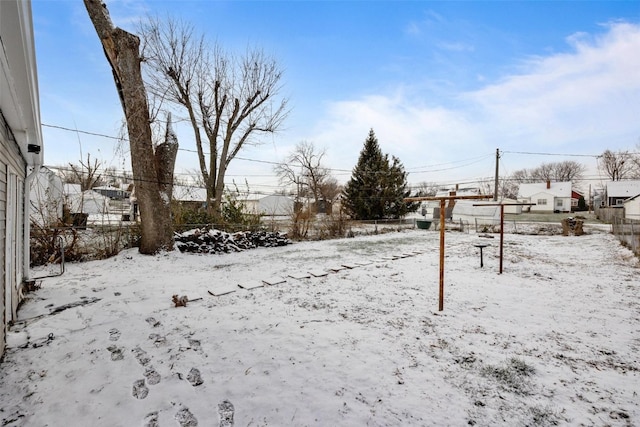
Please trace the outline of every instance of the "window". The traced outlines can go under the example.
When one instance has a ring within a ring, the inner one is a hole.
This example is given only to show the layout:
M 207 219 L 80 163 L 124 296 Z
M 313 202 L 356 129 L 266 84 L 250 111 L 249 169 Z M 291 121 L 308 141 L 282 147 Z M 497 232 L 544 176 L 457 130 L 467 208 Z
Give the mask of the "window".
M 563 207 L 563 200 L 561 199 L 557 199 L 556 202 L 556 207 Z
M 545 199 L 538 199 L 537 201 L 537 205 L 545 205 L 547 204 L 547 200 Z

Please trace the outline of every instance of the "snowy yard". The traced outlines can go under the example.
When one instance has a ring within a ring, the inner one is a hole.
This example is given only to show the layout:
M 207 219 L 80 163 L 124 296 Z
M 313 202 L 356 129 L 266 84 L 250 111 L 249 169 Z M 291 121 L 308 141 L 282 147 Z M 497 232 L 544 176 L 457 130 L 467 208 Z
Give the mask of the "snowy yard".
M 42 280 L 42 288 L 30 294 L 19 313 L 21 320 L 9 332 L 7 353 L 0 367 L 0 418 L 3 426 L 411 426 L 640 425 L 640 269 L 638 260 L 610 234 L 585 227 L 588 234 L 581 237 L 505 235 L 504 274 L 498 275 L 498 239 L 484 239 L 475 234 L 447 232 L 444 312 L 438 312 L 438 232 L 418 230 L 332 241 L 302 243 L 221 255 L 194 255 L 176 251 L 151 257 L 129 250 L 110 260 L 67 265 L 64 276 Z M 176 308 L 171 300 L 173 294 L 201 299 Z M 474 242 L 488 242 L 482 270 Z M 249 289 L 264 280 L 278 282 L 282 283 Z M 87 304 L 61 310 L 62 305 L 82 301 Z

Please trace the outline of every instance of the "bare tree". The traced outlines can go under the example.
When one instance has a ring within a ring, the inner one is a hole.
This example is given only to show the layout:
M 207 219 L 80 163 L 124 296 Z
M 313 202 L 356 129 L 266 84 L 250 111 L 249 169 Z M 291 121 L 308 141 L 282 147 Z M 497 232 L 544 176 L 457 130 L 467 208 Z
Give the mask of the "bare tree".
M 544 163 L 537 167 L 532 169 L 524 169 L 514 172 L 509 178 L 509 180 L 518 184 L 525 183 L 551 181 L 565 182 L 570 181 L 576 183 L 583 179 L 585 168 L 583 164 L 573 161 L 561 161 L 563 162 Z
M 335 201 L 342 192 L 342 186 L 338 183 L 337 179 L 331 176 L 327 176 L 319 187 L 322 198 L 327 201 L 331 203 L 335 202 Z
M 440 186 L 434 182 L 429 182 L 423 181 L 418 184 L 414 189 L 417 196 L 435 196 L 438 191 Z
M 586 169 L 584 165 L 580 163 L 573 161 L 564 161 L 562 162 L 558 162 L 553 164 L 553 176 L 554 180 L 561 182 L 565 182 L 570 181 L 574 184 L 583 179 L 584 173 Z
M 633 155 L 627 151 L 623 151 L 613 152 L 609 150 L 605 150 L 601 156 L 599 156 L 599 161 L 598 165 L 600 170 L 608 176 L 612 181 L 616 181 L 624 179 L 628 177 L 632 174 L 634 167 Z
M 202 35 L 196 35 L 193 26 L 171 18 L 162 21 L 156 18 L 150 18 L 141 25 L 145 40 L 145 63 L 148 67 L 148 85 L 155 95 L 183 109 L 193 130 L 200 170 L 207 192 L 207 201 L 210 213 L 219 216 L 226 172 L 231 162 L 245 145 L 258 143 L 254 136 L 265 133 L 274 133 L 279 129 L 288 112 L 286 99 L 276 99 L 280 91 L 283 72 L 275 60 L 258 49 L 248 50 L 244 56 L 236 57 L 227 53 L 219 46 L 209 47 Z
M 171 186 L 167 184 L 172 178 L 177 150 L 177 141 L 166 139 L 154 149 L 152 138 L 151 123 L 146 91 L 141 72 L 140 39 L 136 36 L 113 25 L 106 6 L 101 0 L 84 0 L 87 11 L 104 49 L 105 54 L 112 69 L 115 83 L 126 120 L 127 126 L 136 196 L 140 210 L 141 222 L 141 235 L 140 252 L 144 254 L 153 254 L 161 250 L 173 250 L 173 231 L 170 214 Z
M 297 144 L 285 161 L 275 166 L 274 169 L 283 184 L 294 185 L 299 196 L 310 194 L 316 204 L 324 197 L 323 191 L 330 193 L 332 188 L 329 184 L 330 173 L 328 169 L 322 165 L 322 160 L 326 153 L 325 150 L 317 150 L 312 142 L 303 141 Z
M 517 185 L 524 183 L 530 183 L 535 181 L 531 174 L 531 170 L 527 169 L 521 169 L 523 170 L 518 170 L 513 173 L 509 178 L 512 182 L 519 184 Z
M 89 190 L 102 183 L 102 174 L 100 173 L 101 163 L 98 159 L 94 159 L 93 164 L 90 158 L 90 154 L 87 154 L 86 162 L 80 160 L 78 165 L 69 163 L 69 169 L 61 169 L 62 178 L 64 182 L 72 184 L 79 184 L 81 188 L 81 191 Z

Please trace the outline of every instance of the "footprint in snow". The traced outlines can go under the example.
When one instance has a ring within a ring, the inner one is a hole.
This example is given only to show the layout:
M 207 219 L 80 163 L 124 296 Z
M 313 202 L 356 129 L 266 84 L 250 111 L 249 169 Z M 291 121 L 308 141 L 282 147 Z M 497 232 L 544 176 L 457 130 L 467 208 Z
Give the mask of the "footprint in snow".
M 223 402 L 218 405 L 218 411 L 220 420 L 219 427 L 234 427 L 234 407 L 232 403 L 228 400 L 224 400 Z
M 158 412 L 151 412 L 145 416 L 144 423 L 144 427 L 159 427 L 158 414 Z
M 114 361 L 122 360 L 124 358 L 123 349 L 118 347 L 114 345 L 107 347 L 107 349 L 111 354 L 111 360 Z
M 133 386 L 132 394 L 135 398 L 139 399 L 143 399 L 147 397 L 149 390 L 147 386 L 145 384 L 145 379 L 140 379 L 142 380 L 138 380 L 134 381 Z
M 149 317 L 144 320 L 152 327 L 157 327 L 161 326 L 161 322 L 157 320 L 153 317 Z
M 181 427 L 194 427 L 198 425 L 198 422 L 194 415 L 190 412 L 188 408 L 183 407 L 175 414 L 175 419 L 177 420 Z
M 118 341 L 121 335 L 120 331 L 118 329 L 114 328 L 113 328 L 109 330 L 109 340 L 114 341 Z
M 148 356 L 146 352 L 139 347 L 137 347 L 132 350 L 136 359 L 142 366 L 146 366 L 150 361 L 151 360 Z
M 145 371 L 144 375 L 148 384 L 151 385 L 155 385 L 161 382 L 161 378 L 160 374 L 154 369 L 152 368 L 147 368 Z
M 193 387 L 203 384 L 203 382 L 200 371 L 196 368 L 192 368 L 189 372 L 187 376 L 187 379 Z
M 153 333 L 149 335 L 149 340 L 151 340 L 154 344 L 157 348 L 165 343 L 166 343 L 166 337 L 162 336 L 159 334 L 158 334 Z

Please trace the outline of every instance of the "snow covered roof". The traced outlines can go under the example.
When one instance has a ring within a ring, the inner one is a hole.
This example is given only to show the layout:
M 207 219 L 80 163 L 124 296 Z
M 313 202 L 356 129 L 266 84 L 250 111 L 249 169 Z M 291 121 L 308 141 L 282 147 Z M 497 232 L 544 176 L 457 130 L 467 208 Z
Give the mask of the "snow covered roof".
M 173 185 L 173 200 L 181 202 L 206 202 L 206 189 L 197 187 L 189 186 Z
M 85 192 L 79 193 L 68 194 L 66 198 L 67 205 L 71 213 L 78 213 L 99 214 L 108 212 L 109 208 L 109 198 L 93 190 L 86 190 Z
M 624 181 L 611 181 L 606 184 L 607 192 L 607 197 L 625 198 L 632 197 L 640 194 L 640 180 L 626 180 Z
M 558 182 L 526 183 L 520 184 L 519 189 L 519 197 L 526 198 L 530 197 L 536 194 L 545 193 L 550 194 L 556 197 L 571 197 L 572 188 L 572 184 L 569 180 L 565 182 Z
M 68 195 L 67 196 L 75 194 L 80 194 L 82 193 L 81 186 L 80 184 L 75 184 L 65 183 L 64 186 L 63 191 L 64 195 Z

